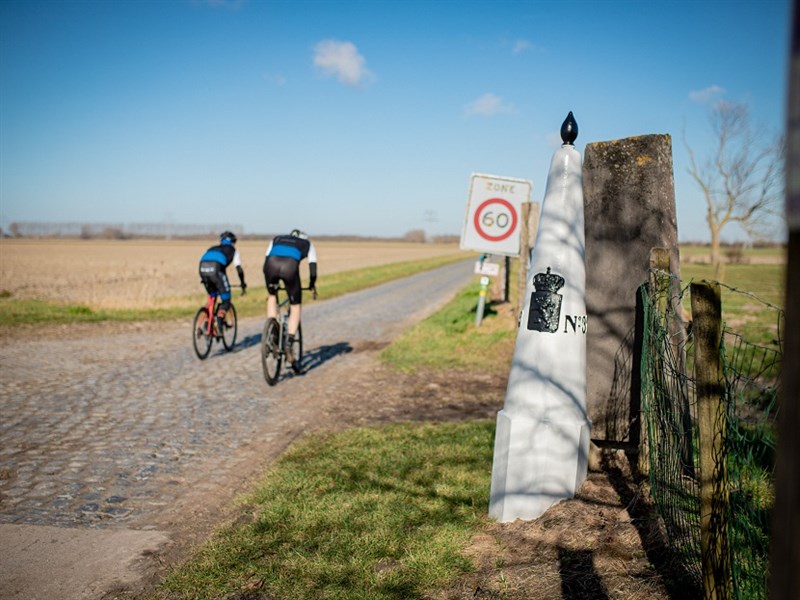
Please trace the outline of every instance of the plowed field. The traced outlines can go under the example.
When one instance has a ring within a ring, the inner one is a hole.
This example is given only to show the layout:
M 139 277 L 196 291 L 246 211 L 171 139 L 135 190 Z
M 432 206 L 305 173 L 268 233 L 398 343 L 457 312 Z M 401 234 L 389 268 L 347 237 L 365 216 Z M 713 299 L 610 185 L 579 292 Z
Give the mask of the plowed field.
M 0 243 L 0 292 L 21 298 L 31 298 L 86 305 L 92 308 L 148 308 L 168 305 L 177 298 L 203 294 L 196 268 L 199 258 L 206 248 L 214 244 L 214 240 L 130 240 L 2 239 Z M 332 273 L 365 267 L 454 254 L 458 252 L 458 245 L 393 242 L 345 242 L 323 241 L 316 243 L 320 278 Z M 248 241 L 238 243 L 248 286 L 264 286 L 262 267 L 268 241 Z M 306 281 L 307 264 L 304 260 L 302 273 Z M 232 283 L 238 282 L 234 273 Z

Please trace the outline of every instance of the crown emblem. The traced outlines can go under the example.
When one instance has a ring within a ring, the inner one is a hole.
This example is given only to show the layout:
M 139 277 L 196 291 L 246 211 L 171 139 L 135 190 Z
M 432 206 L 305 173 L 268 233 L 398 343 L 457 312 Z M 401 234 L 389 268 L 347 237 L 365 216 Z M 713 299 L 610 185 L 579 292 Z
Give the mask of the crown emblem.
M 565 285 L 565 280 L 562 276 L 552 273 L 551 272 L 551 267 L 547 267 L 546 273 L 539 273 L 534 276 L 533 282 L 537 292 L 545 292 L 556 293 Z

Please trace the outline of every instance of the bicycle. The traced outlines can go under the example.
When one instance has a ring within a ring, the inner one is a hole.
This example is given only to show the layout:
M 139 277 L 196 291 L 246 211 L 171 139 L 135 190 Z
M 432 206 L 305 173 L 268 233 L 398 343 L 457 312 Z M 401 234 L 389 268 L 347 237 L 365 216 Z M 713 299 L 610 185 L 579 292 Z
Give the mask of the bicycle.
M 221 333 L 218 329 L 216 316 L 221 302 L 218 294 L 209 294 L 206 305 L 199 308 L 194 318 L 193 325 L 193 346 L 197 357 L 203 361 L 209 354 L 214 340 L 221 341 L 226 351 L 230 351 L 234 347 L 238 329 L 238 321 L 235 308 L 232 302 L 224 317 Z
M 289 296 L 278 304 L 278 318 L 268 318 L 265 323 L 261 340 L 261 355 L 263 372 L 266 381 L 271 387 L 277 383 L 282 364 L 287 355 L 285 348 L 285 341 L 288 335 Z M 292 356 L 295 361 L 291 364 L 293 371 L 297 374 L 303 373 L 301 366 L 303 348 L 302 325 L 299 325 L 294 337 L 292 348 Z M 279 287 L 277 292 L 286 291 L 284 287 Z M 312 298 L 317 298 L 315 290 Z M 307 291 L 313 288 L 302 288 Z

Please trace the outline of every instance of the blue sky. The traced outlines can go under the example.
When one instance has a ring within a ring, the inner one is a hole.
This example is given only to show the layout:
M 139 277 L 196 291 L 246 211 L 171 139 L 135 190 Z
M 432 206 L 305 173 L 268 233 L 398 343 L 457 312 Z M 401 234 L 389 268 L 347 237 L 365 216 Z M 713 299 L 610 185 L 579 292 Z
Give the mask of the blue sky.
M 790 0 L 579 0 L 477 1 L 63 0 L 4 0 L 0 5 L 0 226 L 14 221 L 240 223 L 248 233 L 273 233 L 299 227 L 313 234 L 401 235 L 419 227 L 431 234 L 461 234 L 471 172 L 531 179 L 534 200 L 541 201 L 561 122 L 572 110 L 579 125 L 578 151 L 588 143 L 662 132 L 672 136 L 680 240 L 708 239 L 702 196 L 688 177 L 684 135 L 700 156 L 713 142 L 707 115 L 713 101 L 747 102 L 754 121 L 770 136 L 784 128 Z M 737 238 L 732 228 L 722 238 Z

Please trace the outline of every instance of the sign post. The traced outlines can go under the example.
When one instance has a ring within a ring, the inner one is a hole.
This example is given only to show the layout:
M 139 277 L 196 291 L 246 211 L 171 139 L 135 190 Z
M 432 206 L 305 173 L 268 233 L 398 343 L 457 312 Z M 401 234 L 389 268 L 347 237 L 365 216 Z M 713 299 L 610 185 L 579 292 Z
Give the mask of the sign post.
M 522 228 L 522 209 L 530 200 L 532 184 L 529 180 L 473 173 L 471 177 L 466 216 L 462 232 L 460 247 L 465 250 L 475 250 L 487 254 L 501 255 L 506 257 L 506 269 L 508 265 L 508 257 L 520 255 L 520 232 Z M 488 272 L 484 269 L 493 263 L 485 263 L 481 259 L 480 270 L 476 264 L 476 273 L 483 274 L 475 325 L 480 325 L 482 319 L 489 279 L 486 275 L 497 276 L 499 271 Z
M 476 312 L 476 318 L 475 322 L 476 326 L 480 326 L 484 314 L 486 294 L 490 280 L 488 276 L 482 276 L 480 280 L 481 285 L 479 295 L 479 300 Z

